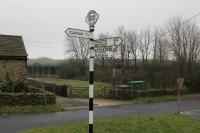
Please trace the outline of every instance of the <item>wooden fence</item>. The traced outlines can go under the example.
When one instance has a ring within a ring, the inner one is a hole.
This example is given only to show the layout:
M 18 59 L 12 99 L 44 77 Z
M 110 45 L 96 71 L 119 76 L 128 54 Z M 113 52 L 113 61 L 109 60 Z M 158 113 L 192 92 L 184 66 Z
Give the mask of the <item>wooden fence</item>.
M 152 89 L 142 90 L 124 89 L 117 89 L 105 88 L 105 87 L 101 89 L 94 89 L 94 97 L 110 98 L 115 99 L 122 99 L 126 100 L 130 99 L 134 99 L 138 97 L 151 97 L 158 96 L 173 95 L 177 95 L 177 90 L 175 89 Z M 30 85 L 39 88 L 44 89 L 47 91 L 55 93 L 57 95 L 67 97 L 88 98 L 88 87 L 73 87 L 69 85 L 58 85 L 41 82 L 33 80 L 28 80 L 30 81 Z M 183 94 L 190 93 L 191 93 L 191 91 L 187 89 L 183 89 L 181 93 Z
M 58 85 L 42 82 L 30 79 L 29 80 L 30 85 L 41 89 L 45 89 L 45 90 L 56 94 L 57 95 L 67 97 L 73 97 L 88 98 L 88 94 L 89 92 L 88 87 L 73 87 L 69 85 Z M 94 90 L 94 96 L 97 97 L 101 97 L 102 95 L 102 90 L 100 89 L 96 90 Z
M 54 93 L 57 95 L 63 96 L 65 97 L 69 97 L 71 94 L 71 89 L 72 87 L 68 85 L 57 85 L 43 82 L 37 81 L 30 79 L 29 78 L 29 83 L 31 86 L 46 90 L 47 91 Z

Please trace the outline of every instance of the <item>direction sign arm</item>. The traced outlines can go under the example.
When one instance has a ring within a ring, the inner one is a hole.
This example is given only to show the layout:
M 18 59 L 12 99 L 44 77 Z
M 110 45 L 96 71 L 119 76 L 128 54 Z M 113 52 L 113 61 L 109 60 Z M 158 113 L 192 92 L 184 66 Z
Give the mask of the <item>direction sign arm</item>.
M 73 37 L 83 38 L 87 39 L 91 39 L 92 37 L 91 33 L 88 31 L 78 29 L 68 28 L 65 32 L 68 36 Z

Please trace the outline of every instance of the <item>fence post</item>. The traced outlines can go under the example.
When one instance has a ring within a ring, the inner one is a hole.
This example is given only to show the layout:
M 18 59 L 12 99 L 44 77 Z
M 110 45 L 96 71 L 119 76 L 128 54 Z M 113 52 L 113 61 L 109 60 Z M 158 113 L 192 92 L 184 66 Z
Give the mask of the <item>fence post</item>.
M 106 95 L 106 88 L 104 87 L 103 89 L 104 97 L 107 98 Z
M 117 99 L 118 96 L 118 92 L 116 88 L 115 90 L 115 96 Z
M 108 91 L 106 87 L 105 89 L 105 93 L 106 99 L 108 97 L 107 92 Z
M 44 98 L 45 106 L 47 104 L 46 95 L 46 93 L 44 83 L 41 82 L 41 88 L 43 91 Z
M 66 97 L 69 97 L 69 85 L 67 85 L 66 88 Z
M 105 89 L 105 87 L 102 88 L 103 97 L 106 98 Z
M 69 85 L 69 90 L 70 94 L 69 92 L 70 96 L 70 98 L 73 94 L 71 85 L 70 87 Z
M 54 86 L 52 86 L 54 91 L 55 96 L 56 94 L 56 87 Z
M 12 94 L 14 97 L 14 83 L 12 83 Z
M 132 99 L 132 89 L 130 89 L 130 99 Z
M 107 97 L 109 97 L 109 89 L 107 87 Z

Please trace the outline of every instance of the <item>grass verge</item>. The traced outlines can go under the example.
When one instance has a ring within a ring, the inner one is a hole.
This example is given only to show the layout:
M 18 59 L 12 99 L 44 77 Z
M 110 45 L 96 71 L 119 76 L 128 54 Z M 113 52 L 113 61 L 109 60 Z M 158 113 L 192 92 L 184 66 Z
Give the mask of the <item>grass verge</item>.
M 137 98 L 133 100 L 131 100 L 131 102 L 139 104 L 150 103 L 156 103 L 168 101 L 173 101 L 177 100 L 177 96 L 172 95 L 168 95 L 168 96 L 152 97 L 143 97 Z M 189 94 L 181 95 L 181 100 L 197 99 L 200 99 L 200 94 L 198 93 L 196 94 Z
M 199 133 L 200 129 L 200 120 L 195 120 L 187 116 L 180 115 L 174 114 L 166 114 L 168 115 L 147 116 L 136 116 L 122 117 L 109 119 L 99 120 L 95 121 L 94 126 L 94 132 L 97 133 Z M 22 132 L 23 133 L 75 133 L 86 133 L 88 132 L 87 128 L 88 130 L 87 122 L 82 122 L 78 123 L 61 125 L 43 128 L 33 129 Z
M 112 105 L 128 104 L 146 104 L 157 103 L 171 101 L 175 101 L 177 100 L 177 96 L 171 95 L 168 95 L 166 96 L 149 97 L 140 97 L 133 100 L 127 100 L 111 99 L 99 99 L 98 98 L 97 103 L 103 106 Z M 185 100 L 200 99 L 200 93 L 195 93 L 197 94 L 186 94 L 181 96 L 181 100 Z
M 64 111 L 64 109 L 61 105 L 53 104 L 51 105 L 43 105 L 27 106 L 1 106 L 0 109 L 0 115 L 13 114 L 29 113 L 40 113 L 51 112 L 55 112 Z

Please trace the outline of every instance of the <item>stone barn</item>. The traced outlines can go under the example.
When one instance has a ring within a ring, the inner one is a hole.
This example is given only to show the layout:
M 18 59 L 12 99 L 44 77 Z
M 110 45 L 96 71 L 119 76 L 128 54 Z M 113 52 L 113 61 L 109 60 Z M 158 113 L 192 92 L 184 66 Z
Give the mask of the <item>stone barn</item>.
M 22 36 L 4 35 L 0 35 L 0 81 L 4 80 L 7 74 L 10 75 L 11 78 L 15 80 L 18 79 L 25 79 L 27 76 L 27 54 L 22 37 Z

